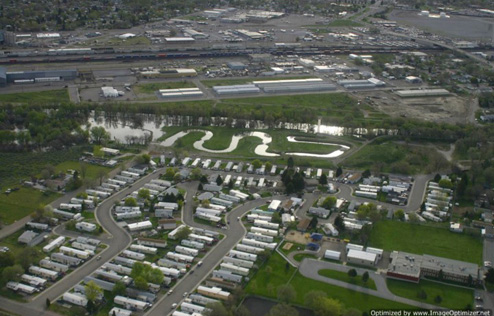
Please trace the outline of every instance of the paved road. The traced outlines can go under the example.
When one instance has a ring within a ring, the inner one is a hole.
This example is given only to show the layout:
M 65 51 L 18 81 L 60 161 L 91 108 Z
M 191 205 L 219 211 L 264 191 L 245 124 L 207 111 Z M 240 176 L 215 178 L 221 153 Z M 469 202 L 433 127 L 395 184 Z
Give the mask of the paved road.
M 405 304 L 406 304 L 428 310 L 432 309 L 437 310 L 442 308 L 434 305 L 423 303 L 397 296 L 393 294 L 388 290 L 384 276 L 377 274 L 373 271 L 369 271 L 365 269 L 355 268 L 360 275 L 367 271 L 368 271 L 371 278 L 375 281 L 377 290 L 373 290 L 322 276 L 318 274 L 318 271 L 322 269 L 329 269 L 346 272 L 351 268 L 354 268 L 338 264 L 306 258 L 302 262 L 299 268 L 300 273 L 304 276 L 309 278 L 355 291 L 356 291 Z
M 151 180 L 159 177 L 159 172 L 163 170 L 161 169 L 142 178 L 132 186 L 115 194 L 101 203 L 95 210 L 95 216 L 100 225 L 104 227 L 108 234 L 106 240 L 101 240 L 110 246 L 100 253 L 101 260 L 98 260 L 94 257 L 83 265 L 38 295 L 28 304 L 22 304 L 20 309 L 14 302 L 0 298 L 0 304 L 2 308 L 8 311 L 25 316 L 40 315 L 54 315 L 52 313 L 45 311 L 45 307 L 46 299 L 54 300 L 80 282 L 83 278 L 91 273 L 125 249 L 132 241 L 131 236 L 114 221 L 110 211 L 115 202 L 120 200 L 132 192 L 138 189 Z
M 187 190 L 186 204 L 183 214 L 183 222 L 192 227 L 199 227 L 220 232 L 226 236 L 211 250 L 210 250 L 202 260 L 204 264 L 200 267 L 194 267 L 194 273 L 190 275 L 190 272 L 179 281 L 173 289 L 173 293 L 164 297 L 154 305 L 152 309 L 147 312 L 146 316 L 161 316 L 164 314 L 171 313 L 172 309 L 171 305 L 174 303 L 180 303 L 183 299 L 182 293 L 190 293 L 198 286 L 201 281 L 208 277 L 211 272 L 220 262 L 223 257 L 242 239 L 246 232 L 241 222 L 236 218 L 242 216 L 253 208 L 266 204 L 267 200 L 273 198 L 267 198 L 251 201 L 237 207 L 228 213 L 226 219 L 231 222 L 228 226 L 228 230 L 217 229 L 207 225 L 202 225 L 194 222 L 192 217 L 193 211 L 193 196 L 197 190 L 198 182 L 194 181 L 181 185 L 181 187 Z

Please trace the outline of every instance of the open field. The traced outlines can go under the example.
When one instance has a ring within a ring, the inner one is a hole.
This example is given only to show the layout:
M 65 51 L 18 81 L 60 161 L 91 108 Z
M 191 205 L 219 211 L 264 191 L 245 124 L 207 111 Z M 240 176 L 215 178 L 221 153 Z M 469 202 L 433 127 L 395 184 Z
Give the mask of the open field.
M 467 305 L 473 305 L 473 290 L 444 284 L 422 279 L 419 284 L 412 283 L 398 280 L 388 279 L 386 281 L 389 290 L 395 295 L 431 304 L 436 305 L 455 310 L 461 310 L 466 309 Z M 422 290 L 427 294 L 427 299 L 422 299 L 417 296 L 418 292 Z M 438 304 L 435 299 L 438 295 L 442 298 L 441 303 Z
M 109 173 L 112 169 L 108 167 L 94 165 L 86 163 L 86 173 L 85 178 L 91 180 L 99 178 L 99 173 Z M 63 172 L 67 173 L 68 170 L 77 170 L 79 174 L 79 177 L 82 177 L 81 170 L 81 164 L 77 161 L 65 161 L 55 166 L 56 172 Z
M 304 305 L 304 296 L 312 290 L 323 291 L 330 297 L 341 301 L 346 308 L 356 308 L 362 311 L 367 311 L 371 309 L 411 309 L 410 306 L 358 292 L 353 291 L 310 279 L 304 277 L 291 266 L 287 266 L 283 258 L 279 254 L 274 253 L 265 264 L 250 281 L 245 290 L 247 294 L 257 295 L 272 298 L 276 298 L 276 292 L 278 287 L 287 283 L 291 276 L 296 273 L 290 283 L 294 288 L 296 292 L 296 299 L 291 303 L 299 305 Z M 266 267 L 271 267 L 271 272 L 266 271 Z
M 376 290 L 376 286 L 374 281 L 370 277 L 367 282 L 363 282 L 362 279 L 362 275 L 358 275 L 355 277 L 350 277 L 347 273 L 339 271 L 328 269 L 318 270 L 319 275 L 348 283 L 367 288 Z
M 4 194 L 0 194 L 0 220 L 5 224 L 10 224 L 32 213 L 36 208 L 50 203 L 61 196 L 61 194 L 50 192 L 43 192 L 30 188 L 22 187 L 17 191 L 13 192 L 8 195 Z
M 404 174 L 416 174 L 422 172 L 432 172 L 435 165 L 447 166 L 447 162 L 444 157 L 434 149 L 423 146 L 400 144 L 390 142 L 378 143 L 374 142 L 366 146 L 353 155 L 347 158 L 343 163 L 345 167 L 361 169 L 370 169 L 374 167 L 382 172 L 390 172 Z
M 481 239 L 467 235 L 450 232 L 447 228 L 441 228 L 395 221 L 382 221 L 375 224 L 371 233 L 369 245 L 373 247 L 382 248 L 388 251 L 394 250 L 408 252 L 421 255 L 426 254 L 480 264 L 482 260 L 482 243 Z
M 69 97 L 67 89 L 61 89 L 57 90 L 51 90 L 35 92 L 28 92 L 5 94 L 0 94 L 0 102 L 19 103 L 46 103 L 55 102 L 53 103 L 69 102 Z
M 48 164 L 54 166 L 66 161 L 75 161 L 79 159 L 84 150 L 90 150 L 92 149 L 81 147 L 74 147 L 69 149 L 46 152 L 33 152 L 11 153 L 0 153 L 0 185 L 2 188 L 7 185 L 11 185 L 18 184 L 21 179 L 27 180 L 32 176 L 38 175 Z
M 192 88 L 196 87 L 193 83 L 183 80 L 184 81 L 162 82 L 144 83 L 138 84 L 133 87 L 134 92 L 137 94 L 141 93 L 146 94 L 152 94 L 161 89 L 169 89 L 188 88 Z

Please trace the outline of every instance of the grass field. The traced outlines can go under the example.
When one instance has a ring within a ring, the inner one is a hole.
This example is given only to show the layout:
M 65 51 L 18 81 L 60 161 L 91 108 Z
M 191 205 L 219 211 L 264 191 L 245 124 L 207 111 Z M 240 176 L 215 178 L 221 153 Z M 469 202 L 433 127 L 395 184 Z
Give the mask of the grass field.
M 353 155 L 347 158 L 343 163 L 344 166 L 350 168 L 369 169 L 376 165 L 380 166 L 382 172 L 391 172 L 405 174 L 415 174 L 421 172 L 430 172 L 434 161 L 441 161 L 441 164 L 447 166 L 447 162 L 443 156 L 436 151 L 430 148 L 414 146 L 409 146 L 402 144 L 398 144 L 391 142 L 386 142 L 377 144 L 373 143 L 366 146 Z
M 271 130 L 261 130 L 272 137 L 272 142 L 269 146 L 269 152 L 281 153 L 288 152 L 304 152 L 320 154 L 326 154 L 331 152 L 340 148 L 339 146 L 289 142 L 286 136 L 297 136 L 305 141 L 335 143 L 340 142 L 351 146 L 349 142 L 327 137 L 317 137 L 313 134 L 309 134 L 293 130 Z M 214 136 L 209 140 L 204 143 L 204 147 L 213 150 L 221 150 L 227 148 L 231 141 L 233 135 L 245 132 L 250 132 L 254 130 L 228 128 L 224 127 L 167 127 L 163 129 L 166 133 L 165 139 L 181 131 L 189 129 L 198 129 L 207 130 L 213 132 Z M 255 156 L 254 151 L 256 146 L 262 143 L 260 139 L 256 137 L 245 137 L 239 143 L 238 148 L 228 155 L 250 157 Z M 194 150 L 193 143 L 201 138 L 205 135 L 200 132 L 191 132 L 183 137 L 175 143 L 176 147 Z
M 339 271 L 328 269 L 318 270 L 319 275 L 334 279 L 348 283 L 367 288 L 371 289 L 376 290 L 376 286 L 374 281 L 370 277 L 367 282 L 363 282 L 362 280 L 362 276 L 360 275 L 355 276 L 357 277 L 350 277 L 347 273 Z
M 342 19 L 339 19 L 332 21 L 327 25 L 330 27 L 357 27 L 362 26 L 362 24 L 358 22 L 352 20 Z
M 286 263 L 282 257 L 275 252 L 269 259 L 266 265 L 261 268 L 251 280 L 245 289 L 247 294 L 257 295 L 272 298 L 276 298 L 276 292 L 278 287 L 287 283 L 291 276 L 295 273 L 289 284 L 293 286 L 296 292 L 296 299 L 291 303 L 304 306 L 304 297 L 309 291 L 316 290 L 326 292 L 330 297 L 341 301 L 346 308 L 356 308 L 362 311 L 368 311 L 371 309 L 409 309 L 413 308 L 407 305 L 383 299 L 362 293 L 353 291 L 303 277 L 302 275 L 291 266 L 286 267 Z M 271 273 L 266 271 L 267 266 L 271 266 Z
M 49 192 L 44 193 L 40 191 L 31 188 L 21 187 L 20 190 L 13 192 L 8 195 L 4 194 L 0 194 L 0 220 L 5 224 L 10 224 L 19 219 L 31 214 L 38 206 L 47 204 L 60 197 L 60 194 Z
M 86 179 L 90 179 L 91 180 L 96 179 L 99 177 L 99 173 L 102 172 L 107 172 L 105 173 L 111 172 L 112 168 L 101 166 L 94 165 L 90 164 L 86 164 Z M 81 172 L 81 166 L 80 162 L 76 161 L 65 161 L 55 166 L 56 171 L 59 172 L 63 172 L 67 173 L 69 169 L 73 170 L 77 170 L 79 172 L 79 176 L 82 177 Z
M 300 262 L 304 259 L 306 258 L 317 259 L 318 257 L 312 254 L 304 253 L 298 253 L 300 254 L 295 254 L 293 258 L 294 258 L 295 261 Z
M 447 285 L 426 280 L 421 280 L 419 284 L 390 279 L 386 280 L 389 291 L 390 290 L 395 295 L 431 304 L 436 305 L 455 310 L 461 310 L 466 309 L 467 305 L 473 305 L 473 291 L 474 290 Z M 418 293 L 421 289 L 427 294 L 427 298 L 425 300 L 418 297 Z M 437 303 L 433 300 L 439 295 L 442 299 L 441 303 Z
M 416 254 L 427 254 L 469 262 L 481 264 L 482 260 L 482 244 L 481 239 L 467 235 L 450 232 L 447 228 L 440 228 L 394 221 L 382 221 L 375 224 L 371 233 L 369 245 L 373 247 L 381 248 L 388 251 L 394 250 L 408 252 Z
M 192 83 L 184 80 L 184 81 L 162 82 L 144 83 L 138 84 L 133 87 L 135 93 L 138 94 L 142 93 L 145 94 L 149 94 L 154 93 L 159 90 L 162 89 L 169 89 L 188 88 L 192 88 L 197 87 Z
M 120 46 L 124 46 L 145 45 L 149 45 L 152 43 L 151 42 L 147 37 L 143 36 L 136 36 L 136 37 L 125 39 L 116 38 L 116 37 L 111 38 L 107 41 L 106 41 L 105 45 Z
M 28 92 L 5 94 L 0 94 L 0 102 L 19 103 L 42 103 L 61 102 L 66 102 L 70 101 L 67 89 L 60 89 L 58 90 L 52 90 L 32 92 Z

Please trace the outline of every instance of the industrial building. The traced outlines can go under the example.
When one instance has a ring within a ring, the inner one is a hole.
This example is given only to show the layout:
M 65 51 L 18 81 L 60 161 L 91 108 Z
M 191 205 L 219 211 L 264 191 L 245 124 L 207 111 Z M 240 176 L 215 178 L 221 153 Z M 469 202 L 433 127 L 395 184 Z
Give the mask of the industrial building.
M 219 95 L 238 94 L 246 94 L 257 93 L 261 92 L 259 88 L 252 84 L 245 84 L 243 85 L 238 85 L 218 86 L 214 86 L 213 89 L 214 92 Z
M 198 97 L 203 96 L 203 92 L 198 88 L 180 88 L 178 89 L 160 89 L 159 92 L 159 96 L 163 98 L 173 98 L 192 97 Z
M 336 90 L 336 86 L 325 82 L 319 78 L 311 78 L 307 79 L 300 79 L 278 80 L 259 81 L 255 81 L 252 83 L 261 89 L 266 93 L 280 93 L 299 92 L 322 91 L 332 91 Z
M 421 90 L 404 90 L 394 91 L 396 92 L 394 93 L 403 98 L 424 97 L 435 97 L 446 96 L 450 96 L 451 94 L 448 90 L 444 89 L 423 89 Z
M 77 70 L 73 69 L 65 70 L 51 70 L 29 71 L 6 72 L 3 66 L 0 70 L 0 83 L 2 83 L 4 77 L 7 83 L 25 82 L 23 81 L 27 80 L 31 82 L 48 80 L 50 81 L 73 80 L 77 78 L 78 74 Z M 5 72 L 5 76 L 1 75 Z
M 444 280 L 468 284 L 471 282 L 474 284 L 481 284 L 483 277 L 481 270 L 476 264 L 450 259 L 428 255 L 421 255 L 411 254 L 403 252 L 393 251 L 390 256 L 391 262 L 388 267 L 387 273 L 387 277 L 418 283 L 421 277 L 426 277 L 439 278 L 441 273 Z
M 26 231 L 18 237 L 17 242 L 20 243 L 27 244 L 31 243 L 32 240 L 39 235 L 39 234 L 33 231 L 28 230 Z

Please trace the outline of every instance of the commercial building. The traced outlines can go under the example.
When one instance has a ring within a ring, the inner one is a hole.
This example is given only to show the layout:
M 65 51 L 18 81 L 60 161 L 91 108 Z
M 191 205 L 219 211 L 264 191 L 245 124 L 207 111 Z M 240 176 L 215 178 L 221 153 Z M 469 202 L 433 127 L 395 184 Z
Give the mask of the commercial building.
M 429 277 L 467 284 L 481 284 L 483 278 L 481 270 L 476 264 L 450 259 L 428 255 L 418 255 L 395 251 L 390 254 L 391 262 L 388 267 L 387 276 L 393 278 L 418 283 L 421 277 Z
M 53 70 L 31 71 L 6 72 L 6 79 L 7 83 L 14 83 L 19 80 L 32 80 L 33 83 L 37 79 L 49 79 L 47 78 L 62 80 L 73 80 L 77 78 L 78 74 L 77 70 L 73 69 L 67 70 Z
M 18 243 L 20 243 L 29 244 L 35 237 L 39 235 L 39 234 L 33 231 L 28 230 L 18 237 Z
M 233 61 L 232 62 L 228 62 L 227 65 L 231 70 L 245 70 L 247 68 L 245 64 L 241 62 L 237 62 Z

